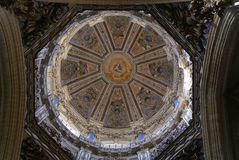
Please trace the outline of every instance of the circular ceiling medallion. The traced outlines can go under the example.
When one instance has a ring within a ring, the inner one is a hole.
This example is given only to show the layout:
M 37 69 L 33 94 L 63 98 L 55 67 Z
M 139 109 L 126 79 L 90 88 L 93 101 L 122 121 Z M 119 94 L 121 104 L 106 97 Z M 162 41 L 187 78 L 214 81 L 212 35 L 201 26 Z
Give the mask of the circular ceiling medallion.
M 108 79 L 114 83 L 122 83 L 128 81 L 130 78 L 131 77 L 133 68 L 129 58 L 128 59 L 127 55 L 120 53 L 122 54 L 116 53 L 112 53 L 107 57 L 106 58 L 103 63 L 103 71 L 107 79 Z

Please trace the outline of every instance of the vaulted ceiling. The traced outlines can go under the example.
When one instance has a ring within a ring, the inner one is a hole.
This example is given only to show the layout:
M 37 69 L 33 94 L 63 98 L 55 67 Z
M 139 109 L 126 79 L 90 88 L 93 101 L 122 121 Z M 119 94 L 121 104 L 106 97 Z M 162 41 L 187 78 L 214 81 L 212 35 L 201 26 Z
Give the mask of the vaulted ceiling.
M 27 109 L 24 128 L 26 137 L 22 144 L 21 158 L 40 159 L 103 159 L 126 159 L 131 160 L 158 159 L 183 159 L 191 157 L 203 158 L 201 140 L 197 140 L 201 134 L 201 117 L 207 126 L 215 138 L 208 123 L 217 119 L 210 120 L 210 116 L 200 115 L 199 106 L 201 99 L 199 95 L 201 77 L 200 72 L 208 37 L 208 32 L 212 25 L 213 16 L 217 13 L 220 17 L 229 1 L 212 0 L 207 2 L 203 0 L 194 0 L 190 3 L 159 4 L 121 5 L 114 4 L 106 5 L 91 5 L 87 2 L 81 5 L 69 4 L 47 3 L 38 1 L 18 0 L 0 1 L 0 5 L 14 12 L 19 22 L 25 53 L 25 69 L 27 88 Z M 208 153 L 211 146 L 206 146 L 206 154 L 218 157 L 219 152 L 215 146 L 211 148 L 217 152 Z M 229 155 L 229 146 L 227 150 L 220 152 Z M 209 50 L 208 51 L 209 62 L 211 62 Z M 2 117 L 12 121 L 8 116 Z M 206 138 L 205 144 L 210 145 Z M 11 20 L 4 16 L 0 18 Z M 3 31 L 9 29 L 4 26 Z M 8 139 L 3 139 L 6 143 Z
M 122 128 L 129 127 L 131 122 L 137 121 L 142 118 L 148 119 L 154 115 L 163 105 L 162 98 L 165 96 L 167 89 L 173 87 L 174 66 L 173 59 L 167 61 L 167 55 L 164 48 L 165 44 L 161 36 L 156 33 L 152 27 L 143 27 L 138 24 L 133 22 L 128 16 L 117 15 L 104 17 L 104 21 L 92 26 L 87 25 L 81 28 L 73 37 L 70 41 L 71 48 L 68 53 L 66 58 L 61 61 L 61 80 L 62 86 L 66 86 L 71 98 L 70 102 L 74 109 L 78 111 L 84 118 L 94 120 L 103 123 L 103 126 L 110 128 Z
M 192 84 L 192 63 L 189 56 L 175 40 L 158 24 L 154 20 L 151 15 L 137 12 L 102 11 L 104 12 L 88 12 L 82 13 L 92 15 L 80 21 L 78 19 L 83 15 L 77 15 L 75 20 L 68 25 L 56 38 L 52 43 L 50 43 L 40 51 L 36 59 L 37 77 L 43 77 L 44 81 L 39 81 L 37 86 L 44 86 L 36 89 L 38 91 L 42 89 L 44 90 L 37 95 L 36 115 L 40 126 L 48 130 L 55 129 L 62 133 L 62 128 L 66 128 L 64 132 L 71 132 L 72 138 L 76 140 L 78 136 L 85 140 L 82 142 L 94 147 L 101 146 L 97 149 L 107 154 L 122 152 L 122 156 L 131 156 L 142 149 L 136 148 L 141 145 L 152 150 L 157 146 L 162 148 L 162 142 L 170 138 L 175 138 L 186 129 L 192 117 L 192 94 L 191 90 Z M 51 120 L 50 116 L 52 111 L 56 118 L 57 126 Z M 103 156 L 96 152 L 92 152 L 97 156 Z M 63 133 L 63 139 L 68 139 Z M 73 141 L 71 145 L 78 146 Z M 128 151 L 133 149 L 132 154 Z M 43 102 L 48 100 L 48 104 Z M 90 150 L 96 150 L 88 148 Z

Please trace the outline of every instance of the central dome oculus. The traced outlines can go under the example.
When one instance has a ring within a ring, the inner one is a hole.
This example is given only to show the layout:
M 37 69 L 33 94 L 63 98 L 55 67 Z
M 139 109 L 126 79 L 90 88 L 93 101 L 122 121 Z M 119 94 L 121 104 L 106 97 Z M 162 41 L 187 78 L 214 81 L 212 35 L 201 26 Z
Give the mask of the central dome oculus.
M 116 53 L 111 53 L 106 59 L 103 64 L 103 71 L 105 75 L 105 77 L 114 83 L 121 83 L 125 82 L 129 80 L 132 74 L 132 65 L 129 58 L 128 58 L 126 54 L 120 53 L 122 54 Z

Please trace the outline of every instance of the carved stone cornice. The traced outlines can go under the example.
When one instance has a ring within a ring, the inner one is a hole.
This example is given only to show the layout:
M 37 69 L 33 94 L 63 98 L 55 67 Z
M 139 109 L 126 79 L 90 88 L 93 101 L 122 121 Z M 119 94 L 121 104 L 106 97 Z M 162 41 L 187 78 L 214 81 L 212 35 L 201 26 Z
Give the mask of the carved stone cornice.
M 100 5 L 105 5 L 109 4 L 114 5 L 127 5 L 131 4 L 135 5 L 146 4 L 151 4 L 168 3 L 177 3 L 182 2 L 189 1 L 191 0 L 146 0 L 148 1 L 142 0 L 129 0 L 131 1 L 125 0 L 89 0 L 91 1 L 85 0 L 37 0 L 40 1 L 46 2 L 63 3 L 70 3 L 82 5 L 83 4 Z

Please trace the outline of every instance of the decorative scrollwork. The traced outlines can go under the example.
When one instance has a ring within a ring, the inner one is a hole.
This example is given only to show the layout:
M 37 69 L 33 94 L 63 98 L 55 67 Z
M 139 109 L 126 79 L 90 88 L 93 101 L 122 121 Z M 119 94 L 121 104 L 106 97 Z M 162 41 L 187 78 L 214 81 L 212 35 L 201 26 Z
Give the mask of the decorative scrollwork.
M 7 4 L 4 5 L 8 6 L 11 5 L 11 7 L 18 19 L 19 23 L 22 33 L 23 43 L 25 47 L 29 47 L 32 45 L 51 28 L 53 24 L 59 21 L 62 17 L 69 9 L 68 5 L 64 4 L 50 3 L 38 2 L 31 0 L 15 0 L 12 4 L 10 0 Z

